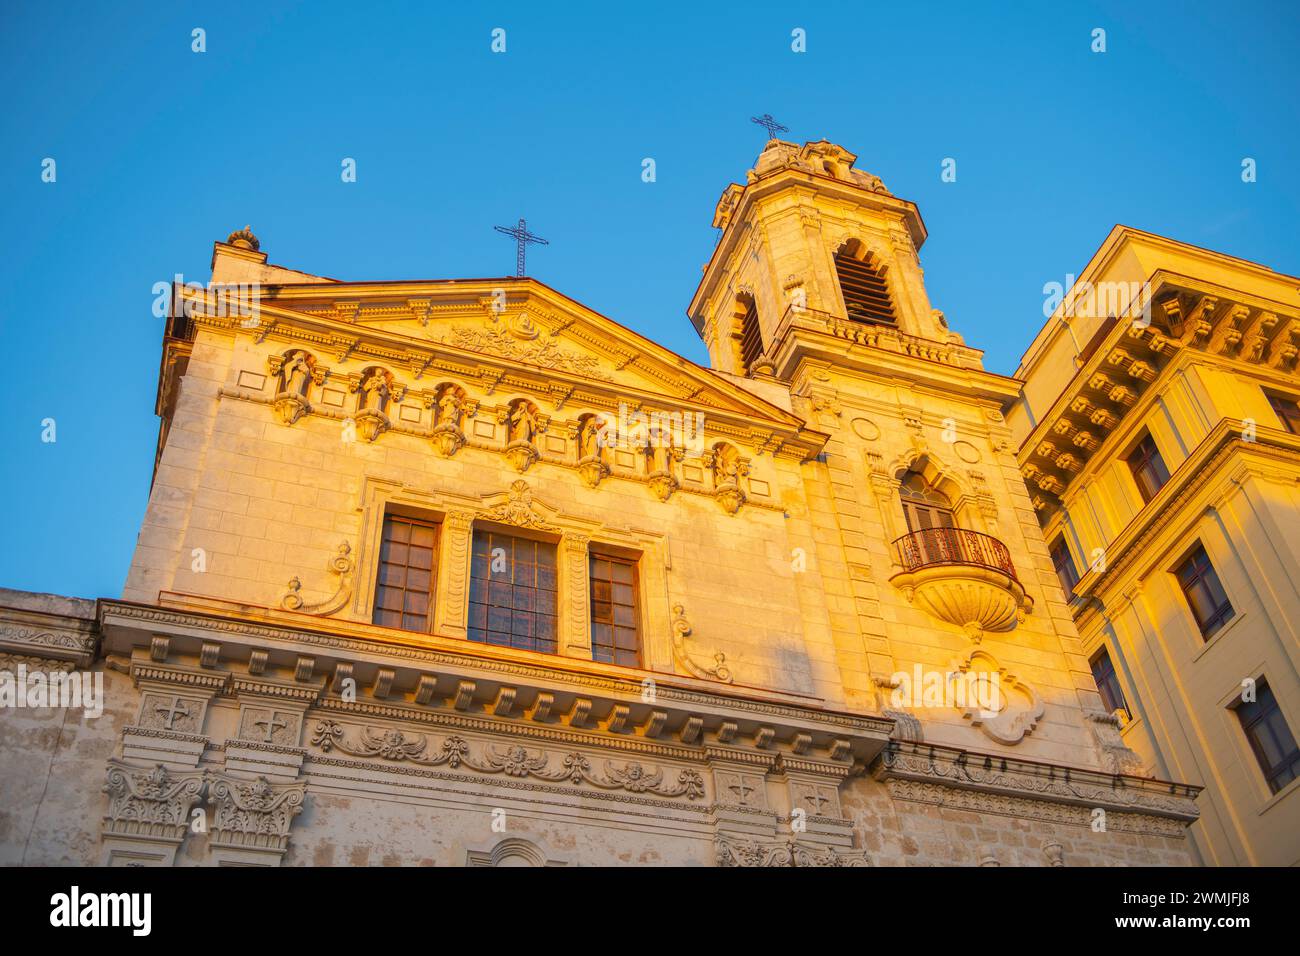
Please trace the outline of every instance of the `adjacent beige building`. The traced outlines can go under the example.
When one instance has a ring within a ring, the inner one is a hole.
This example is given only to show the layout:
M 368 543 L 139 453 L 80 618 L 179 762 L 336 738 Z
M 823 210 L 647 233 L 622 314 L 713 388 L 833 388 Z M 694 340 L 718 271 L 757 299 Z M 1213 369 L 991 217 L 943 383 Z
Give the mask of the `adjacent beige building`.
M 1251 263 L 1124 227 L 1116 227 L 1030 347 L 1015 375 L 1024 380 L 1023 398 L 1007 416 L 1019 445 L 1019 459 L 1064 586 L 1073 586 L 1071 608 L 1107 706 L 1123 719 L 1122 739 L 1141 756 L 1144 771 L 1205 786 L 1192 832 L 1201 860 L 1214 865 L 1300 864 L 1300 757 L 1294 735 L 1300 723 L 1300 419 L 1297 356 L 1300 345 L 1300 280 Z
M 917 254 L 927 235 L 919 212 L 834 144 L 769 142 L 744 183 L 727 187 L 714 213 L 722 235 L 687 310 L 709 350 L 710 368 L 695 365 L 533 279 L 341 282 L 273 265 L 247 229 L 214 246 L 211 288 L 178 287 L 162 348 L 159 455 L 148 509 L 122 598 L 85 602 L 11 592 L 0 594 L 0 665 L 103 676 L 104 716 L 29 707 L 0 712 L 0 862 L 185 865 L 1139 865 L 1195 862 L 1189 831 L 1201 785 L 1220 786 L 1197 756 L 1134 733 L 1103 701 L 1044 536 L 1040 473 L 1022 479 L 1020 381 L 991 373 L 928 299 Z M 1273 666 L 1295 632 L 1265 629 L 1295 596 L 1276 587 L 1240 608 L 1263 675 L 1290 711 L 1295 681 Z M 1155 682 L 1158 664 L 1134 636 L 1125 663 Z M 1270 448 L 1289 440 L 1252 405 Z M 1029 405 L 1046 421 L 1032 367 Z M 1231 826 L 1216 802 L 1205 824 Z M 1269 485 L 1280 509 L 1295 491 Z M 1131 575 L 1115 552 L 1109 573 Z

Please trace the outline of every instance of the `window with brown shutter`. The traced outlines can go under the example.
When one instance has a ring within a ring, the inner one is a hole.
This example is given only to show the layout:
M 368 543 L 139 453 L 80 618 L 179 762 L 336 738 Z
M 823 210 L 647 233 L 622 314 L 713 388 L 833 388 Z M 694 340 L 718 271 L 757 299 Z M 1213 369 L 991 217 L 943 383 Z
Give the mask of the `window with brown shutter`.
M 637 568 L 634 560 L 592 551 L 589 560 L 589 582 L 591 605 L 591 635 L 594 660 L 631 667 L 640 666 L 639 620 L 637 596 Z
M 387 514 L 384 519 L 372 620 L 377 625 L 405 630 L 429 632 L 434 580 L 435 557 L 438 527 L 436 523 Z

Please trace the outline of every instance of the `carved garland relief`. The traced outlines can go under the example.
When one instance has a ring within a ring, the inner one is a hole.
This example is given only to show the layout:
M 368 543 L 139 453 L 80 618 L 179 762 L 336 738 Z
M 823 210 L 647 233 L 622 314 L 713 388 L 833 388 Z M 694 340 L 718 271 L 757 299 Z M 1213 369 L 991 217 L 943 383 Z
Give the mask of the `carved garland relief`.
M 350 738 L 342 726 L 331 720 L 322 720 L 316 726 L 311 744 L 326 753 L 336 750 L 355 757 L 378 757 L 383 760 L 412 763 L 423 766 L 446 766 L 452 769 L 466 768 L 482 773 L 569 783 L 573 785 L 589 784 L 601 789 L 653 794 L 664 797 L 683 797 L 692 801 L 705 796 L 703 776 L 697 771 L 689 769 L 679 771 L 675 780 L 666 779 L 664 768 L 650 769 L 637 762 L 628 762 L 619 767 L 607 759 L 598 771 L 590 758 L 578 751 L 567 753 L 557 761 L 547 751 L 532 751 L 520 744 L 502 749 L 484 746 L 476 752 L 465 738 L 451 735 L 431 751 L 429 738 L 423 735 L 410 737 L 396 728 L 377 732 L 364 726 L 356 737 Z

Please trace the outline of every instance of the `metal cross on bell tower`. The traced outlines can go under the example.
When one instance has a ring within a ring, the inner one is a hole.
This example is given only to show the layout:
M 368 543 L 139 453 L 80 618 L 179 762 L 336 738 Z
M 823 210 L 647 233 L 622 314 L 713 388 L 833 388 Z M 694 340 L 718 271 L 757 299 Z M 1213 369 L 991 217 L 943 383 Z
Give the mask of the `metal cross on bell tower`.
M 525 248 L 528 243 L 535 243 L 545 245 L 550 243 L 546 240 L 529 232 L 526 227 L 526 219 L 520 218 L 516 227 L 494 226 L 494 230 L 512 237 L 516 240 L 517 248 L 517 276 L 522 278 L 525 274 Z
M 751 122 L 764 127 L 768 131 L 769 139 L 776 139 L 779 132 L 788 132 L 788 128 L 776 121 L 771 115 L 766 113 L 759 117 L 751 117 Z

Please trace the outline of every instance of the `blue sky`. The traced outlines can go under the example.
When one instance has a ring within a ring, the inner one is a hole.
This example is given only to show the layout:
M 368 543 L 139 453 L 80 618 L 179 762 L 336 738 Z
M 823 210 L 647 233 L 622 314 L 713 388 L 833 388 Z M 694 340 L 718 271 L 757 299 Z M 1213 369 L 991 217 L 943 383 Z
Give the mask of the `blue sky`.
M 1009 373 L 1042 320 L 1043 284 L 1078 272 L 1117 221 L 1300 274 L 1300 135 L 1295 106 L 1300 84 L 1300 16 L 1294 3 L 869 4 L 744 3 L 731 12 L 715 4 L 518 4 L 276 3 L 168 4 L 166 8 L 8 1 L 0 15 L 0 76 L 8 103 L 0 114 L 3 250 L 0 262 L 0 339 L 3 346 L 0 585 L 83 596 L 119 594 L 147 499 L 158 422 L 153 414 L 162 322 L 151 314 L 153 284 L 176 274 L 206 281 L 213 241 L 250 222 L 273 262 L 348 280 L 510 275 L 514 246 L 490 228 L 522 217 L 552 244 L 530 252 L 529 274 L 699 362 L 706 357 L 684 311 L 715 241 L 711 212 L 724 185 L 743 178 L 766 138 L 748 117 L 769 111 L 790 128 L 787 139 L 841 142 L 897 194 L 918 202 L 931 236 L 921 254 L 931 299 L 995 370 Z M 357 159 L 357 183 L 340 182 L 342 158 Z M 957 159 L 957 183 L 939 181 L 943 158 Z M 1242 158 L 1257 160 L 1258 182 L 1241 182 Z M 506 29 L 506 54 L 491 53 L 491 30 Z M 642 158 L 656 159 L 657 183 L 641 182 Z M 791 52 L 793 28 L 807 30 L 807 53 Z M 1105 28 L 1107 52 L 1091 53 L 1091 31 Z M 57 182 L 41 182 L 43 158 L 57 160 Z M 193 28 L 206 29 L 207 52 L 191 52 Z M 56 419 L 57 442 L 40 441 L 44 418 Z

